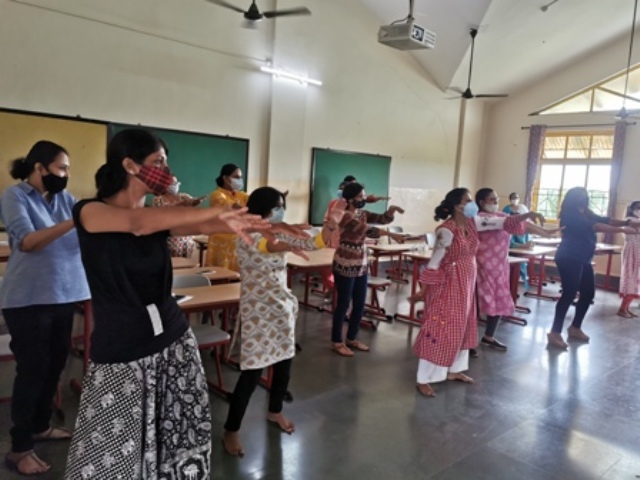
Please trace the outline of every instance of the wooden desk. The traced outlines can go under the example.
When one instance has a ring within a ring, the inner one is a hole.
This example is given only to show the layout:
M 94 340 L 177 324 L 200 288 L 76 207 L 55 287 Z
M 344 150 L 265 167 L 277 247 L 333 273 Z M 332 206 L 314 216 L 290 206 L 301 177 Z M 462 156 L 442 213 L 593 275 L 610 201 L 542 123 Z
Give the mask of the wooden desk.
M 193 297 L 178 304 L 181 310 L 186 314 L 222 309 L 227 310 L 239 306 L 241 284 L 238 282 L 215 285 L 174 289 L 172 292 L 178 295 L 185 295 Z
M 612 262 L 613 255 L 620 254 L 623 246 L 611 244 L 597 243 L 594 255 L 599 256 L 608 255 L 603 289 L 611 291 L 616 291 L 610 285 Z M 558 247 L 561 241 L 561 238 L 535 238 L 531 240 L 537 245 L 550 247 L 553 246 Z
M 310 260 L 306 260 L 296 255 L 289 253 L 287 257 L 287 286 L 292 289 L 293 280 L 294 276 L 301 273 L 305 275 L 305 287 L 303 301 L 298 303 L 307 307 L 317 308 L 321 310 L 325 309 L 321 306 L 314 306 L 309 303 L 310 274 L 332 267 L 335 249 L 327 248 L 305 252 L 308 256 Z
M 557 237 L 551 238 L 538 237 L 534 237 L 530 240 L 536 245 L 547 247 L 558 247 L 561 242 L 561 238 Z
M 556 301 L 559 297 L 547 295 L 542 293 L 542 287 L 545 280 L 545 260 L 547 255 L 555 254 L 556 248 L 553 247 L 543 246 L 535 246 L 530 249 L 523 249 L 513 248 L 509 249 L 509 255 L 511 256 L 527 258 L 531 267 L 529 273 L 533 272 L 533 265 L 536 259 L 538 259 L 539 271 L 537 281 L 537 288 L 536 293 L 530 292 L 524 292 L 525 296 Z M 530 277 L 530 284 L 532 280 Z
M 174 277 L 184 275 L 201 275 L 209 279 L 210 283 L 213 285 L 223 283 L 235 282 L 240 280 L 240 275 L 238 272 L 222 267 L 194 267 L 190 268 L 185 268 L 175 269 L 173 272 Z
M 411 259 L 413 264 L 411 283 L 411 297 L 417 292 L 420 272 L 420 265 L 426 263 L 430 260 L 434 250 L 428 249 L 423 250 L 425 251 L 407 252 L 402 253 L 403 258 Z M 411 324 L 419 325 L 423 324 L 420 319 L 416 318 L 415 304 L 410 301 L 410 306 L 409 315 L 406 315 L 397 313 L 393 316 L 397 320 L 404 321 Z
M 194 240 L 198 249 L 198 255 L 199 263 L 202 267 L 205 263 L 204 252 L 207 250 L 209 237 L 206 235 L 197 235 L 199 236 L 194 236 Z
M 386 278 L 406 282 L 403 275 L 402 262 L 402 255 L 407 252 L 415 251 L 422 245 L 417 243 L 412 244 L 398 244 L 376 245 L 368 246 L 372 253 L 373 261 L 371 265 L 371 272 L 373 276 L 378 276 L 378 268 L 380 257 L 390 257 L 391 263 L 391 268 L 386 271 L 390 275 Z M 397 257 L 397 262 L 394 264 L 394 258 Z
M 178 269 L 189 268 L 193 268 L 198 266 L 198 262 L 190 258 L 180 257 L 171 257 L 172 268 L 175 270 Z
M 0 243 L 0 263 L 2 263 L 7 262 L 10 256 L 11 251 L 8 242 L 4 241 L 3 241 L 1 242 Z

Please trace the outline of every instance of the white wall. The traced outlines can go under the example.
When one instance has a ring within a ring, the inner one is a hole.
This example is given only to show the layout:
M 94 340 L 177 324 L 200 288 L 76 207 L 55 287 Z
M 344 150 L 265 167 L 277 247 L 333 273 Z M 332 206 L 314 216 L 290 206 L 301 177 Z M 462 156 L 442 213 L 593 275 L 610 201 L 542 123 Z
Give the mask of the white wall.
M 338 0 L 306 0 L 313 16 L 266 21 L 260 30 L 241 29 L 241 15 L 202 1 L 142 0 L 57 0 L 54 5 L 46 0 L 0 0 L 0 44 L 14 47 L 0 49 L 0 107 L 148 125 L 250 138 L 249 189 L 267 183 L 291 191 L 289 218 L 294 221 L 306 220 L 312 146 L 392 155 L 391 187 L 426 191 L 451 187 L 457 135 L 458 101 L 448 101 L 408 54 L 377 44 L 378 20 L 357 2 Z M 324 80 L 321 88 L 276 80 L 258 71 L 258 66 L 271 58 L 278 66 Z M 262 8 L 271 8 L 277 2 L 263 2 Z M 406 205 L 420 213 L 425 206 Z M 212 184 L 217 172 L 202 172 L 211 176 Z

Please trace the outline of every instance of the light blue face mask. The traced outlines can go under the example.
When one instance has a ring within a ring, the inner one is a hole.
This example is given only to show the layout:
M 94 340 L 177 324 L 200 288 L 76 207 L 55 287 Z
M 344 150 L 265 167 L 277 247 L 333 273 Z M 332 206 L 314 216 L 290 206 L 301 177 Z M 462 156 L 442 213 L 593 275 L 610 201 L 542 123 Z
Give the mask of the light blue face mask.
M 338 190 L 337 193 L 337 197 L 338 199 L 342 199 L 343 197 L 343 192 L 342 190 Z
M 274 207 L 276 208 L 272 209 L 272 213 L 271 217 L 268 218 L 269 222 L 274 223 L 282 223 L 284 220 L 285 212 L 285 208 L 283 207 Z
M 468 218 L 472 218 L 476 216 L 477 216 L 479 209 L 478 205 L 474 202 L 472 201 L 465 204 L 463 212 L 464 216 Z
M 238 191 L 243 189 L 244 185 L 243 179 L 241 178 L 231 178 L 230 181 L 230 185 L 234 191 Z

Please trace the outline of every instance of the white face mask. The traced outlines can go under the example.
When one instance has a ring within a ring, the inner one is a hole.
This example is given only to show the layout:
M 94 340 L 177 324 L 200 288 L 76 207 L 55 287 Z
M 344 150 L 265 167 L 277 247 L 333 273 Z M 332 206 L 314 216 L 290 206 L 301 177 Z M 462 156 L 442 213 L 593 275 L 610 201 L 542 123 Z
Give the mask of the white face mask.
M 177 195 L 179 192 L 179 190 L 181 183 L 176 181 L 176 182 L 171 184 L 167 189 L 167 193 L 171 194 L 172 195 Z
M 486 212 L 491 213 L 496 213 L 498 210 L 498 205 L 496 204 L 485 204 L 484 209 Z
M 519 199 L 515 198 L 517 199 L 511 199 L 510 203 L 514 206 L 518 206 L 519 204 Z
M 244 186 L 244 183 L 242 178 L 232 178 L 234 177 L 230 178 L 230 184 L 231 188 L 235 191 L 242 190 Z
M 271 217 L 268 218 L 269 222 L 274 223 L 280 223 L 284 221 L 285 211 L 284 207 L 274 207 L 276 208 L 272 209 L 272 213 Z
M 640 209 L 637 209 L 633 211 L 633 215 L 638 218 L 640 218 Z

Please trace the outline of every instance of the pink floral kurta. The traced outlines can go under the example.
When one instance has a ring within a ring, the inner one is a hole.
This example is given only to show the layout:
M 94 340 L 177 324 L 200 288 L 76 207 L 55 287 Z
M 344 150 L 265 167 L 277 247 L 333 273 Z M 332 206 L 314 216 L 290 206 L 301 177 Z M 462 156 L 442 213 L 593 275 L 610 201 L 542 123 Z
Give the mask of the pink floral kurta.
M 622 263 L 619 292 L 621 296 L 625 296 L 629 295 L 640 299 L 640 235 L 625 235 L 625 240 L 622 252 Z
M 479 313 L 491 316 L 510 315 L 514 312 L 514 305 L 510 291 L 510 268 L 508 262 L 508 253 L 511 235 L 521 235 L 525 234 L 524 222 L 515 223 L 505 222 L 504 229 L 480 231 L 478 235 L 480 241 L 476 255 L 477 265 L 477 284 Z M 480 212 L 479 217 L 506 217 L 509 216 L 501 212 L 491 214 Z

